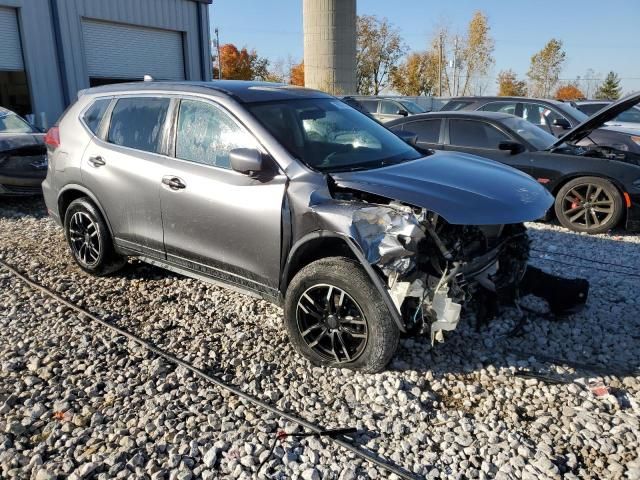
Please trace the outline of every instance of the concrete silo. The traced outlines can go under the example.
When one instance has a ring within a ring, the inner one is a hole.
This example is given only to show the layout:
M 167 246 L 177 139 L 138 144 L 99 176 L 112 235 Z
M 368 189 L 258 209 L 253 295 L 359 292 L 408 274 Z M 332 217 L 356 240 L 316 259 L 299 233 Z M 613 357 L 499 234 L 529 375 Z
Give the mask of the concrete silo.
M 356 94 L 356 0 L 303 0 L 305 86 L 319 89 L 336 94 Z

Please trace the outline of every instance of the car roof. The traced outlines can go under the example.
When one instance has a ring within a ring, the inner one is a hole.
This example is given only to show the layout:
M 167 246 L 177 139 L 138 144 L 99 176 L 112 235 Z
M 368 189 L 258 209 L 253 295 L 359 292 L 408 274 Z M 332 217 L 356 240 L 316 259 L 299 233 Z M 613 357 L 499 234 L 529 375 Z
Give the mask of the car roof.
M 614 102 L 611 100 L 579 100 L 574 102 L 578 105 L 597 104 L 609 104 Z
M 534 98 L 530 97 L 516 96 L 461 96 L 459 97 L 454 97 L 450 98 L 447 102 L 458 101 L 471 101 L 475 102 L 488 101 L 530 101 L 547 102 L 552 104 L 556 104 L 560 105 L 569 103 L 553 99 Z
M 513 115 L 507 113 L 499 112 L 471 111 L 440 111 L 438 112 L 430 112 L 413 115 L 396 119 L 385 124 L 385 125 L 390 126 L 418 121 L 423 119 L 442 118 L 453 118 L 485 119 L 498 121 L 513 117 Z
M 128 93 L 133 92 L 158 91 L 190 93 L 212 93 L 232 97 L 243 103 L 263 102 L 305 98 L 335 98 L 326 93 L 316 90 L 278 83 L 254 81 L 228 80 L 216 80 L 208 82 L 194 81 L 147 81 L 113 84 L 82 90 L 78 95 L 109 94 Z

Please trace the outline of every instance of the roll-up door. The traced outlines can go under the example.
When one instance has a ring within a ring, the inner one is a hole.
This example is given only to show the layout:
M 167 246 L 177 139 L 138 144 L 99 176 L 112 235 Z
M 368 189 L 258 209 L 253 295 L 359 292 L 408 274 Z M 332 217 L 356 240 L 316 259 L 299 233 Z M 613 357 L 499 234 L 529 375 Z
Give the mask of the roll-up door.
M 24 70 L 24 66 L 19 32 L 17 18 L 15 9 L 0 7 L 0 70 L 7 71 L 20 71 Z
M 128 79 L 141 79 L 146 73 L 158 80 L 184 80 L 185 76 L 183 41 L 181 32 L 89 20 L 83 20 L 82 24 L 86 59 L 89 76 L 93 78 Z

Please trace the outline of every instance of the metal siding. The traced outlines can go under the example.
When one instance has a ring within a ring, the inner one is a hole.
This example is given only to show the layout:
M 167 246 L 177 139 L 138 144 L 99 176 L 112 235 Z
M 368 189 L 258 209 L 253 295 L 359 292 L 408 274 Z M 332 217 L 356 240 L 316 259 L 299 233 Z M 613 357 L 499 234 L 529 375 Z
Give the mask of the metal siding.
M 0 7 L 0 70 L 22 71 L 24 68 L 18 23 L 15 9 Z
M 179 32 L 134 26 L 84 20 L 82 24 L 87 70 L 90 77 L 142 79 L 143 75 L 148 74 L 159 80 L 183 80 L 185 76 L 182 34 Z

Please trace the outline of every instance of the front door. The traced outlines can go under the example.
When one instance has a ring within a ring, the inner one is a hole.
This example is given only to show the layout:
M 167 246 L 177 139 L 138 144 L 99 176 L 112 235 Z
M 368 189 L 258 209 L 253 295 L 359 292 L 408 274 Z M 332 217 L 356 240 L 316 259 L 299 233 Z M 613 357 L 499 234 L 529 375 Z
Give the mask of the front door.
M 277 289 L 279 281 L 282 214 L 286 177 L 276 172 L 255 177 L 239 173 L 230 168 L 229 151 L 235 148 L 261 148 L 255 138 L 223 108 L 209 101 L 182 99 L 177 112 L 175 142 L 175 159 L 169 159 L 163 174 L 160 196 L 164 234 L 164 244 L 168 261 L 242 287 L 260 291 Z
M 163 132 L 170 102 L 169 98 L 137 97 L 124 97 L 117 100 L 112 112 L 108 130 L 104 140 L 94 137 L 83 154 L 81 169 L 83 182 L 98 199 L 103 208 L 110 223 L 117 244 L 128 249 L 156 256 L 163 256 L 163 240 L 159 198 L 159 187 L 165 159 L 162 154 Z M 97 100 L 96 107 L 105 100 Z

